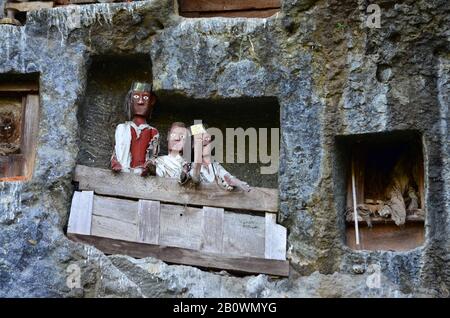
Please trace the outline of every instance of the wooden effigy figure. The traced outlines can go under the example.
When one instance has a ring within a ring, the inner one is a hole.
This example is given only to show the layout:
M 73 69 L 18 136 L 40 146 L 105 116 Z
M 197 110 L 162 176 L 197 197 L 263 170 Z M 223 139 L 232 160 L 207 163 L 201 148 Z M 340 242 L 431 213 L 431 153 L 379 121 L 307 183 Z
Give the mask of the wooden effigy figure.
M 206 184 L 215 182 L 224 189 L 231 191 L 237 188 L 238 189 L 248 192 L 251 188 L 246 182 L 242 181 L 231 174 L 218 162 L 212 159 L 211 151 L 212 149 L 212 137 L 201 124 L 191 126 L 192 136 L 193 134 L 194 161 L 189 172 L 191 180 L 195 183 L 202 183 Z
M 124 123 L 118 125 L 115 132 L 115 142 L 114 151 L 111 160 L 111 169 L 116 172 L 131 172 L 145 176 L 149 174 L 154 175 L 156 169 L 155 160 L 159 150 L 159 134 L 157 129 L 149 125 L 147 121 L 151 114 L 156 101 L 156 97 L 152 92 L 152 84 L 135 82 L 127 94 L 125 102 L 125 110 L 128 120 Z

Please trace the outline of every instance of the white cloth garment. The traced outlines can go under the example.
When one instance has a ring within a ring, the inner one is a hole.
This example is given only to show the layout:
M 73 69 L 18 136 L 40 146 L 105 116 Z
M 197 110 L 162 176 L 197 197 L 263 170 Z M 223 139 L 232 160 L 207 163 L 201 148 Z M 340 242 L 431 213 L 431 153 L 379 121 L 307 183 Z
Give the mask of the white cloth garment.
M 175 156 L 166 155 L 156 158 L 156 173 L 158 177 L 172 178 L 179 179 L 183 168 L 183 166 L 186 162 L 183 157 L 179 155 Z
M 115 132 L 115 156 L 117 160 L 121 165 L 124 172 L 130 172 L 131 156 L 130 145 L 131 147 L 131 126 L 135 131 L 138 139 L 142 131 L 149 128 L 151 129 L 154 128 L 147 124 L 142 124 L 138 126 L 132 121 L 128 121 L 118 125 Z
M 202 164 L 200 171 L 200 182 L 203 183 L 212 183 L 216 182 L 225 188 L 227 188 L 231 186 L 226 182 L 224 177 L 227 175 L 231 175 L 226 169 L 221 166 L 218 162 L 214 161 L 206 166 Z M 192 177 L 193 172 L 193 168 L 190 172 L 190 173 Z

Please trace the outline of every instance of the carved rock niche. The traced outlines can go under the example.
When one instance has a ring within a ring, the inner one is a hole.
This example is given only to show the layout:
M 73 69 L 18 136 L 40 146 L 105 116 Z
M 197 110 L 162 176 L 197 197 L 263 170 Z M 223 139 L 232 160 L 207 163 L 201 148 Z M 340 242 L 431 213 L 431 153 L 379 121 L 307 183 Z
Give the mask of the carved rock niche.
M 2 98 L 0 101 L 0 155 L 5 156 L 15 154 L 20 151 L 20 147 L 22 124 L 22 98 Z
M 415 131 L 398 131 L 394 132 L 356 135 L 338 137 L 337 142 L 339 172 L 338 177 L 346 181 L 339 184 L 346 190 L 341 190 L 343 201 L 343 213 L 345 220 L 346 244 L 353 249 L 360 250 L 380 250 L 403 251 L 410 250 L 422 245 L 424 241 L 424 224 L 426 207 L 425 203 L 424 166 L 422 139 L 419 133 Z M 356 233 L 354 204 L 355 200 L 357 209 L 359 244 L 356 243 Z
M 29 75 L 20 76 L 18 75 L 11 76 L 0 76 L 0 181 L 18 181 L 30 179 L 32 175 L 34 164 L 38 125 L 39 106 L 38 85 L 37 77 Z

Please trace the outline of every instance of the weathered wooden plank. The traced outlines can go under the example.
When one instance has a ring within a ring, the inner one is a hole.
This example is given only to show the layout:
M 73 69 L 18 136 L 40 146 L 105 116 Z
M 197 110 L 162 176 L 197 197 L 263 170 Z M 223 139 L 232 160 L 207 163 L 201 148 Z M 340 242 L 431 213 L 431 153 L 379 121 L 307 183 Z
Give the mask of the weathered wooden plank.
M 26 98 L 24 113 L 21 148 L 22 152 L 25 156 L 26 162 L 24 169 L 24 174 L 27 178 L 31 178 L 33 173 L 34 166 L 35 160 L 35 156 L 37 145 L 37 140 L 39 124 L 39 95 L 29 94 Z
M 361 147 L 354 146 L 353 150 L 355 153 L 353 154 L 354 166 L 355 179 L 356 195 L 356 200 L 357 204 L 362 204 L 365 202 L 364 185 L 364 177 L 366 150 Z M 349 172 L 347 178 L 347 208 L 353 208 L 352 185 L 352 177 L 351 173 L 352 169 L 352 161 L 350 161 Z
M 165 178 L 153 177 L 144 178 L 131 173 L 122 173 L 116 174 L 109 170 L 78 165 L 75 171 L 74 180 L 79 182 L 79 189 L 95 191 L 98 194 L 144 199 L 186 205 L 207 206 L 241 210 L 264 212 L 272 212 L 276 213 L 278 210 L 278 189 L 254 188 L 249 192 L 231 192 L 220 189 L 214 184 L 202 185 L 198 187 L 182 186 L 178 184 L 177 180 Z
M 363 204 L 365 201 L 365 188 L 364 190 L 365 182 L 365 172 L 366 162 L 367 152 L 366 150 L 362 150 L 358 155 L 355 161 L 355 169 L 356 189 L 357 204 Z
M 420 199 L 419 206 L 421 210 L 425 209 L 425 186 L 424 173 L 425 173 L 424 169 L 424 165 L 422 152 L 420 152 L 420 153 L 417 157 L 417 166 L 418 164 L 417 171 L 417 177 L 419 196 L 419 201 Z
M 160 220 L 160 238 L 159 236 L 160 245 L 171 246 L 199 250 L 201 243 L 202 231 L 201 227 L 202 221 L 202 216 L 201 209 L 175 205 L 161 205 Z
M 92 245 L 107 254 L 123 254 L 138 258 L 151 257 L 157 258 L 169 263 L 182 264 L 214 269 L 220 269 L 245 273 L 260 273 L 278 276 L 289 276 L 289 265 L 288 261 L 272 260 L 244 257 L 226 257 L 214 254 L 173 247 L 167 247 L 143 243 L 133 242 L 93 236 L 75 234 L 67 233 L 72 240 Z
M 91 191 L 84 191 L 80 192 L 76 191 L 72 200 L 72 202 L 68 225 L 67 233 L 91 235 L 91 226 L 93 205 L 93 201 L 94 193 Z
M 279 9 L 266 9 L 262 10 L 250 10 L 242 11 L 244 10 L 236 11 L 220 11 L 204 12 L 200 11 L 196 12 L 181 12 L 180 15 L 185 17 L 192 18 L 197 18 L 220 17 L 224 17 L 233 18 L 237 17 L 250 18 L 267 18 L 279 12 Z
M 185 12 L 218 11 L 226 11 L 231 10 L 236 11 L 240 10 L 263 9 L 267 9 L 280 8 L 280 0 L 216 0 L 179 0 L 179 7 L 180 11 Z
M 137 234 L 137 225 L 133 223 L 125 222 L 125 221 L 112 218 L 104 216 L 94 215 L 92 217 L 92 224 L 91 235 L 99 236 L 130 241 L 135 241 Z
M 22 181 L 27 179 L 27 177 L 23 175 L 23 167 L 25 166 L 26 160 L 23 154 L 11 154 L 13 155 L 0 156 L 0 181 L 4 182 L 5 181 Z
M 287 232 L 286 228 L 276 223 L 276 214 L 267 213 L 265 217 L 265 258 L 268 259 L 286 260 L 286 252 Z
M 95 194 L 94 198 L 92 235 L 136 241 L 147 235 L 153 237 L 155 244 L 200 250 L 208 252 L 223 253 L 233 255 L 242 255 L 264 257 L 265 245 L 264 235 L 265 231 L 265 219 L 258 215 L 243 214 L 225 211 L 219 208 L 204 207 L 204 209 L 167 204 L 160 204 L 159 210 L 149 211 L 145 221 L 139 221 L 139 208 L 143 214 L 145 210 L 142 199 L 140 208 L 137 201 L 99 196 Z M 146 234 L 140 232 L 145 230 L 150 232 Z M 226 226 L 224 221 L 225 215 L 227 219 Z M 227 235 L 223 235 L 226 227 Z M 158 205 L 158 201 L 151 204 Z
M 67 2 L 67 4 L 82 4 L 97 3 L 101 1 L 96 0 L 66 0 Z M 104 0 L 101 2 L 112 2 L 115 0 L 108 1 Z
M 203 207 L 202 226 L 202 237 L 201 246 L 200 250 L 207 252 L 216 253 L 223 253 L 223 243 L 224 221 L 224 209 L 218 208 L 207 207 Z
M 22 82 L 24 83 L 18 82 L 13 83 L 9 82 L 2 82 L 4 81 L 0 82 L 0 92 L 32 92 L 36 93 L 39 89 L 39 85 L 37 83 L 33 82 Z
M 412 214 L 406 215 L 406 219 L 405 217 L 406 222 L 424 222 L 425 218 L 421 209 L 416 209 L 416 214 Z M 378 217 L 371 217 L 371 223 L 375 225 L 376 224 L 393 224 L 394 222 L 391 218 L 387 218 L 376 216 Z M 360 216 L 358 216 L 358 222 L 361 224 L 366 224 L 367 222 Z M 354 222 L 354 217 L 352 216 L 350 220 L 352 221 L 347 221 L 348 224 L 353 224 Z
M 424 244 L 425 237 L 424 234 L 424 227 L 423 223 L 415 223 L 405 223 L 404 227 L 399 227 L 394 224 L 380 224 L 376 225 L 372 228 L 364 227 L 365 226 L 359 228 L 360 234 L 360 246 L 356 246 L 354 227 L 348 225 L 346 232 L 346 238 L 347 244 L 350 248 L 360 250 L 381 250 L 408 251 Z
M 34 1 L 30 2 L 23 2 L 17 3 L 13 2 L 9 2 L 5 4 L 5 9 L 15 9 L 19 11 L 20 12 L 26 12 L 35 10 L 52 8 L 54 7 L 54 3 L 50 1 Z
M 252 257 L 265 258 L 265 217 L 229 212 L 224 215 L 224 233 L 223 254 L 228 255 L 235 255 Z
M 160 224 L 160 202 L 157 201 L 139 200 L 138 209 L 138 224 L 137 241 L 152 244 L 159 244 Z
M 103 216 L 133 224 L 137 224 L 138 201 L 126 200 L 116 198 L 94 195 L 93 215 Z
M 353 207 L 352 190 L 352 178 L 351 167 L 350 165 L 346 178 L 347 176 L 346 189 L 346 208 L 348 209 Z M 351 163 L 350 164 L 351 166 Z

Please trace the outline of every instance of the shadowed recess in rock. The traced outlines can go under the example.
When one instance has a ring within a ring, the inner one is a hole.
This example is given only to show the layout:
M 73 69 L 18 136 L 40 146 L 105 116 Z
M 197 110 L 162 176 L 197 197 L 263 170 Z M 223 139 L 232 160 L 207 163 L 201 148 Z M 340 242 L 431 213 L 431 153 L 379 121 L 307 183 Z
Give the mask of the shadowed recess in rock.
M 340 193 L 339 198 L 345 202 L 345 216 L 347 224 L 347 244 L 354 249 L 381 250 L 410 250 L 424 243 L 424 224 L 425 210 L 423 154 L 420 132 L 414 131 L 398 131 L 390 133 L 365 134 L 337 137 L 337 161 L 342 162 L 338 165 L 341 170 L 336 173 L 336 178 L 344 178 L 345 182 L 340 182 L 341 189 L 335 189 Z M 356 200 L 361 242 L 359 246 L 355 243 L 355 235 L 353 200 Z
M 237 138 L 234 142 L 234 147 L 231 151 L 234 155 L 235 163 L 224 163 L 224 167 L 233 174 L 255 186 L 278 188 L 278 172 L 270 174 L 261 174 L 261 167 L 270 165 L 260 163 L 259 135 L 259 128 L 267 128 L 267 155 L 271 157 L 271 128 L 279 129 L 280 125 L 279 105 L 276 98 L 198 99 L 188 98 L 170 92 L 156 93 L 158 99 L 149 123 L 159 130 L 161 138 L 161 149 L 160 154 L 167 154 L 167 132 L 172 122 L 181 121 L 188 125 L 194 124 L 194 120 L 201 119 L 211 128 L 218 128 L 223 132 L 224 154 L 224 160 L 226 155 L 226 128 L 241 128 L 245 131 L 249 128 L 254 128 L 257 133 L 256 147 L 257 153 L 257 163 L 249 163 L 249 139 L 245 138 L 245 163 L 236 163 L 237 159 L 236 155 L 238 144 Z M 125 117 L 123 107 L 125 96 L 132 82 L 136 80 L 151 82 L 151 61 L 145 56 L 123 57 L 125 58 L 99 57 L 93 58 L 89 71 L 88 81 L 84 100 L 79 112 L 81 146 L 78 160 L 79 164 L 108 168 L 114 143 L 114 133 L 116 125 L 124 121 Z

